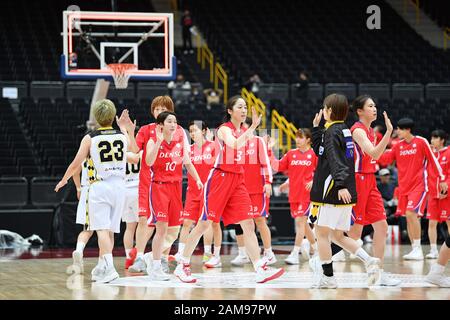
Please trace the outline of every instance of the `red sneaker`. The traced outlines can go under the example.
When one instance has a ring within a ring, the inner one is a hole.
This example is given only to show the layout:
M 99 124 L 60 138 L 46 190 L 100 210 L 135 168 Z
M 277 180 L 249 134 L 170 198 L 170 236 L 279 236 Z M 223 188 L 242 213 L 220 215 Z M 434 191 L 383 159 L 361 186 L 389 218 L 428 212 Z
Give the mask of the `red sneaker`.
M 137 253 L 137 249 L 134 247 L 129 253 L 130 258 L 127 258 L 125 261 L 125 269 L 127 269 L 134 264 L 134 262 L 136 258 Z

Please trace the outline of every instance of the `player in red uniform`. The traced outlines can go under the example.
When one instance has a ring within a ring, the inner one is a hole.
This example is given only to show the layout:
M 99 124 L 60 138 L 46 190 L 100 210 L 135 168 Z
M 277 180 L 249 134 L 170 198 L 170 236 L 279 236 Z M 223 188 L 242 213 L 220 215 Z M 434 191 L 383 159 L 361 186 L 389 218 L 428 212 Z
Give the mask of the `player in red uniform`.
M 384 152 L 389 142 L 393 129 L 391 122 L 386 113 L 387 112 L 383 112 L 386 128 L 386 132 L 379 142 L 377 140 L 375 132 L 371 127 L 372 122 L 376 120 L 377 116 L 377 110 L 374 100 L 368 95 L 363 95 L 356 98 L 352 104 L 352 110 L 359 119 L 351 128 L 352 136 L 355 143 L 355 172 L 356 188 L 358 196 L 357 202 L 353 209 L 355 221 L 347 235 L 355 240 L 360 240 L 364 225 L 372 225 L 374 230 L 373 245 L 373 256 L 380 259 L 381 269 L 381 276 L 378 284 L 386 286 L 395 286 L 401 283 L 399 280 L 391 278 L 382 270 L 388 226 L 386 220 L 386 214 L 384 208 L 383 200 L 377 186 L 375 174 L 377 170 L 376 165 L 376 161 Z
M 130 252 L 130 256 L 137 259 L 131 262 L 132 264 L 128 270 L 131 273 L 140 273 L 146 271 L 146 266 L 144 260 L 144 252 L 148 241 L 152 235 L 155 227 L 147 225 L 147 220 L 150 214 L 149 201 L 149 194 L 150 178 L 151 174 L 150 169 L 146 162 L 142 160 L 139 176 L 139 184 L 138 188 L 139 198 L 139 220 L 136 232 L 136 243 L 135 248 Z M 131 150 L 136 153 L 142 152 L 145 156 L 148 141 L 151 139 L 156 140 L 156 123 L 151 123 L 140 128 L 136 137 L 136 143 L 131 145 Z M 152 101 L 150 111 L 152 116 L 156 119 L 161 112 L 168 111 L 174 112 L 174 104 L 172 100 L 169 96 L 157 96 Z
M 264 255 L 263 257 L 266 261 L 268 266 L 278 262 L 272 250 L 271 243 L 271 233 L 267 223 L 267 219 L 269 215 L 269 210 L 270 198 L 272 190 L 271 186 L 273 177 L 268 155 L 267 142 L 262 138 L 252 134 L 246 144 L 244 171 L 244 181 L 252 203 L 253 218 L 257 228 L 260 233 L 264 249 Z M 236 239 L 239 247 L 245 247 L 243 234 L 240 232 L 236 232 Z M 252 120 L 248 117 L 243 127 L 250 128 Z M 243 264 L 236 264 L 236 259 L 240 259 L 239 254 L 231 264 L 238 265 Z M 245 259 L 249 261 L 246 254 Z M 235 226 L 239 229 L 239 224 Z
M 296 236 L 293 250 L 285 260 L 286 263 L 293 265 L 299 264 L 299 256 L 300 249 L 305 258 L 309 259 L 310 255 L 310 246 L 312 246 L 317 253 L 317 246 L 314 235 L 307 221 L 310 210 L 310 192 L 312 185 L 313 177 L 317 162 L 317 157 L 314 151 L 311 147 L 311 131 L 306 128 L 300 128 L 296 133 L 296 144 L 297 148 L 290 150 L 279 161 L 271 155 L 271 163 L 274 171 L 286 172 L 289 179 L 289 200 L 292 218 L 295 220 Z M 305 234 L 309 241 L 303 242 Z
M 247 115 L 247 107 L 244 99 L 238 95 L 229 99 L 226 105 L 227 121 L 218 129 L 216 143 L 220 149 L 217 155 L 215 164 L 209 175 L 207 182 L 204 187 L 203 210 L 200 221 L 188 236 L 186 246 L 183 252 L 183 256 L 174 273 L 181 281 L 192 283 L 197 281 L 191 274 L 189 260 L 200 238 L 209 227 L 212 222 L 218 222 L 222 219 L 225 226 L 231 224 L 239 223 L 244 231 L 245 244 L 249 255 L 254 265 L 256 273 L 256 282 L 263 283 L 278 278 L 284 273 L 284 269 L 274 269 L 267 267 L 264 260 L 260 258 L 258 241 L 254 230 L 253 213 L 250 207 L 251 201 L 244 182 L 245 145 L 250 136 L 260 123 L 261 117 L 252 109 L 252 126 L 246 130 L 242 125 Z
M 172 112 L 165 111 L 159 114 L 156 120 L 156 141 L 150 139 L 147 144 L 145 160 L 151 171 L 151 181 L 149 193 L 149 204 L 150 210 L 149 223 L 156 225 L 156 231 L 155 236 L 152 242 L 152 260 L 146 258 L 147 272 L 153 280 L 158 280 L 162 281 L 169 280 L 169 275 L 163 271 L 161 264 L 161 257 L 163 250 L 164 241 L 168 232 L 168 227 L 180 226 L 182 222 L 182 215 L 183 211 L 182 200 L 182 166 L 184 165 L 190 174 L 195 180 L 196 186 L 198 190 L 202 189 L 203 185 L 197 172 L 190 159 L 190 149 L 187 138 L 185 133 L 178 130 L 176 115 Z
M 408 118 L 403 118 L 398 121 L 398 134 L 401 141 L 397 143 L 394 147 L 383 154 L 378 161 L 382 165 L 387 165 L 391 163 L 395 160 L 398 171 L 399 198 L 398 200 L 397 215 L 406 215 L 408 233 L 413 249 L 413 250 L 402 258 L 408 260 L 424 260 L 421 244 L 421 228 L 419 218 L 422 217 L 425 207 L 428 188 L 427 175 L 433 171 L 441 179 L 440 186 L 441 192 L 446 192 L 447 190 L 441 168 L 430 147 L 427 140 L 422 137 L 413 135 L 414 121 Z M 427 162 L 429 165 L 427 169 Z
M 205 183 L 215 161 L 215 146 L 213 142 L 206 139 L 207 130 L 208 130 L 206 123 L 202 121 L 191 121 L 189 125 L 189 131 L 191 139 L 195 142 L 190 146 L 190 158 L 200 177 L 202 183 Z M 179 240 L 178 251 L 174 258 L 175 260 L 179 260 L 185 247 L 186 240 L 193 225 L 199 220 L 202 207 L 201 208 L 202 192 L 197 187 L 194 178 L 188 174 L 188 184 L 184 209 L 183 214 L 183 225 L 180 233 Z M 222 232 L 219 223 L 214 223 L 211 229 L 203 236 L 204 248 L 204 252 L 203 261 L 207 267 L 221 267 L 220 256 L 220 250 L 222 239 Z M 211 254 L 211 249 L 212 239 L 214 239 L 214 255 L 215 259 L 210 264 Z
M 428 236 L 429 236 L 431 249 L 429 254 L 425 255 L 427 259 L 437 259 L 439 254 L 437 247 L 437 227 L 438 223 L 447 221 L 447 225 L 450 229 L 448 199 L 447 195 L 440 193 L 438 189 L 439 180 L 437 176 L 433 174 L 429 174 L 429 188 L 427 208 L 427 219 L 429 219 Z M 431 133 L 431 143 L 435 157 L 436 157 L 442 169 L 447 181 L 447 186 L 450 179 L 448 173 L 450 169 L 449 161 L 450 153 L 450 148 L 444 146 L 448 135 L 442 130 L 436 130 Z

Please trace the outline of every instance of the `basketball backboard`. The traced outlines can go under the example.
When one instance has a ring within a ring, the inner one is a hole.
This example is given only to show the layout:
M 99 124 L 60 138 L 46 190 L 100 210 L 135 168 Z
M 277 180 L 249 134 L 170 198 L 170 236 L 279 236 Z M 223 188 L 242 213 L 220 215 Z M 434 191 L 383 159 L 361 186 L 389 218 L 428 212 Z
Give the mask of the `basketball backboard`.
M 130 79 L 147 81 L 152 80 L 173 80 L 176 76 L 176 59 L 174 55 L 173 14 L 169 13 L 124 12 L 110 12 L 76 11 L 63 11 L 63 53 L 61 57 L 61 78 L 71 80 L 79 80 L 112 79 L 111 71 L 107 65 L 121 63 L 133 64 L 137 67 L 131 71 Z

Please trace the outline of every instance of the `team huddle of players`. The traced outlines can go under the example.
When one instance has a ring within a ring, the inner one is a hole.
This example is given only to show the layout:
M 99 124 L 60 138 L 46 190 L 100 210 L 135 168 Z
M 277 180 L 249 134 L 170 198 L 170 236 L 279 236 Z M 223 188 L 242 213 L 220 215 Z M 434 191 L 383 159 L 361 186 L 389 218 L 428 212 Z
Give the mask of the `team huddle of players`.
M 370 124 L 377 119 L 377 109 L 370 95 L 356 98 L 351 107 L 359 120 L 349 129 L 345 123 L 350 107 L 345 96 L 333 93 L 325 98 L 322 109 L 314 117 L 312 129 L 302 128 L 296 134 L 296 148 L 289 151 L 279 160 L 272 151 L 275 141 L 267 136 L 259 137 L 254 133 L 262 118 L 253 110 L 250 120 L 245 100 L 238 96 L 230 98 L 226 105 L 226 120 L 213 135 L 202 120 L 189 123 L 190 146 L 186 131 L 178 125 L 173 102 L 167 95 L 153 98 L 150 111 L 156 122 L 141 127 L 135 137 L 136 122 L 131 120 L 126 109 L 118 118 L 113 102 L 106 99 L 98 101 L 92 110 L 99 126 L 82 139 L 77 155 L 56 187 L 57 192 L 72 176 L 80 194 L 76 222 L 85 226 L 78 238 L 72 261 L 79 271 L 83 273 L 83 249 L 94 231 L 98 234 L 99 261 L 91 273 L 93 282 L 106 283 L 119 278 L 113 262 L 114 233 L 119 233 L 121 220 L 127 223 L 124 239 L 126 257 L 125 268 L 131 273 L 147 273 L 153 281 L 170 281 L 170 262 L 178 264 L 173 273 L 182 282 L 193 283 L 197 280 L 191 273 L 190 258 L 202 237 L 204 246 L 203 264 L 208 268 L 221 267 L 220 249 L 222 238 L 221 223 L 236 230 L 239 254 L 230 262 L 234 265 L 253 264 L 256 283 L 263 283 L 279 278 L 285 269 L 269 267 L 277 262 L 271 247 L 271 235 L 267 223 L 273 171 L 283 172 L 289 178 L 280 189 L 288 189 L 291 214 L 295 220 L 296 236 L 293 250 L 285 260 L 287 264 L 299 264 L 299 254 L 309 260 L 309 266 L 319 276 L 315 288 L 337 288 L 333 270 L 333 254 L 338 255 L 343 248 L 364 262 L 368 277 L 368 285 L 398 286 L 401 282 L 383 271 L 383 261 L 387 232 L 386 216 L 381 195 L 377 188 L 375 175 L 379 165 L 388 165 L 395 160 L 398 170 L 398 214 L 407 216 L 409 238 L 414 249 L 403 258 L 419 260 L 424 258 L 420 242 L 420 220 L 427 204 L 428 219 L 438 222 L 449 221 L 449 203 L 447 193 L 450 165 L 446 164 L 450 153 L 445 146 L 445 133 L 438 131 L 433 133 L 434 154 L 426 139 L 411 134 L 414 124 L 408 117 L 398 121 L 399 142 L 386 152 L 394 128 L 385 112 L 386 134 L 378 141 Z M 449 238 L 438 255 L 435 237 L 429 257 L 438 258 L 426 280 L 441 286 L 449 286 L 449 280 L 443 275 L 449 256 Z M 363 226 L 371 224 L 374 229 L 373 255 L 369 255 L 361 246 L 360 238 Z M 184 207 L 182 201 L 183 165 L 189 174 Z M 256 224 L 265 248 L 262 257 L 255 230 Z M 178 252 L 172 256 L 169 250 L 178 238 Z M 154 233 L 151 252 L 144 253 L 147 243 Z M 111 127 L 115 119 L 120 130 Z M 319 127 L 323 116 L 326 126 Z

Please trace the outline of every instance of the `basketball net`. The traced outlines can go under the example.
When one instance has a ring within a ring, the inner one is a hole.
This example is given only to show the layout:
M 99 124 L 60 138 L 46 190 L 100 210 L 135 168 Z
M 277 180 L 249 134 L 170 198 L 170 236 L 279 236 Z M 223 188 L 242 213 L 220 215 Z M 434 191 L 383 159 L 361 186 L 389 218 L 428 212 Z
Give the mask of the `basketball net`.
M 107 66 L 111 73 L 113 77 L 115 86 L 118 89 L 123 89 L 127 88 L 128 84 L 128 81 L 131 75 L 132 71 L 136 70 L 137 66 L 133 64 L 127 63 L 115 63 L 113 64 L 108 64 Z

